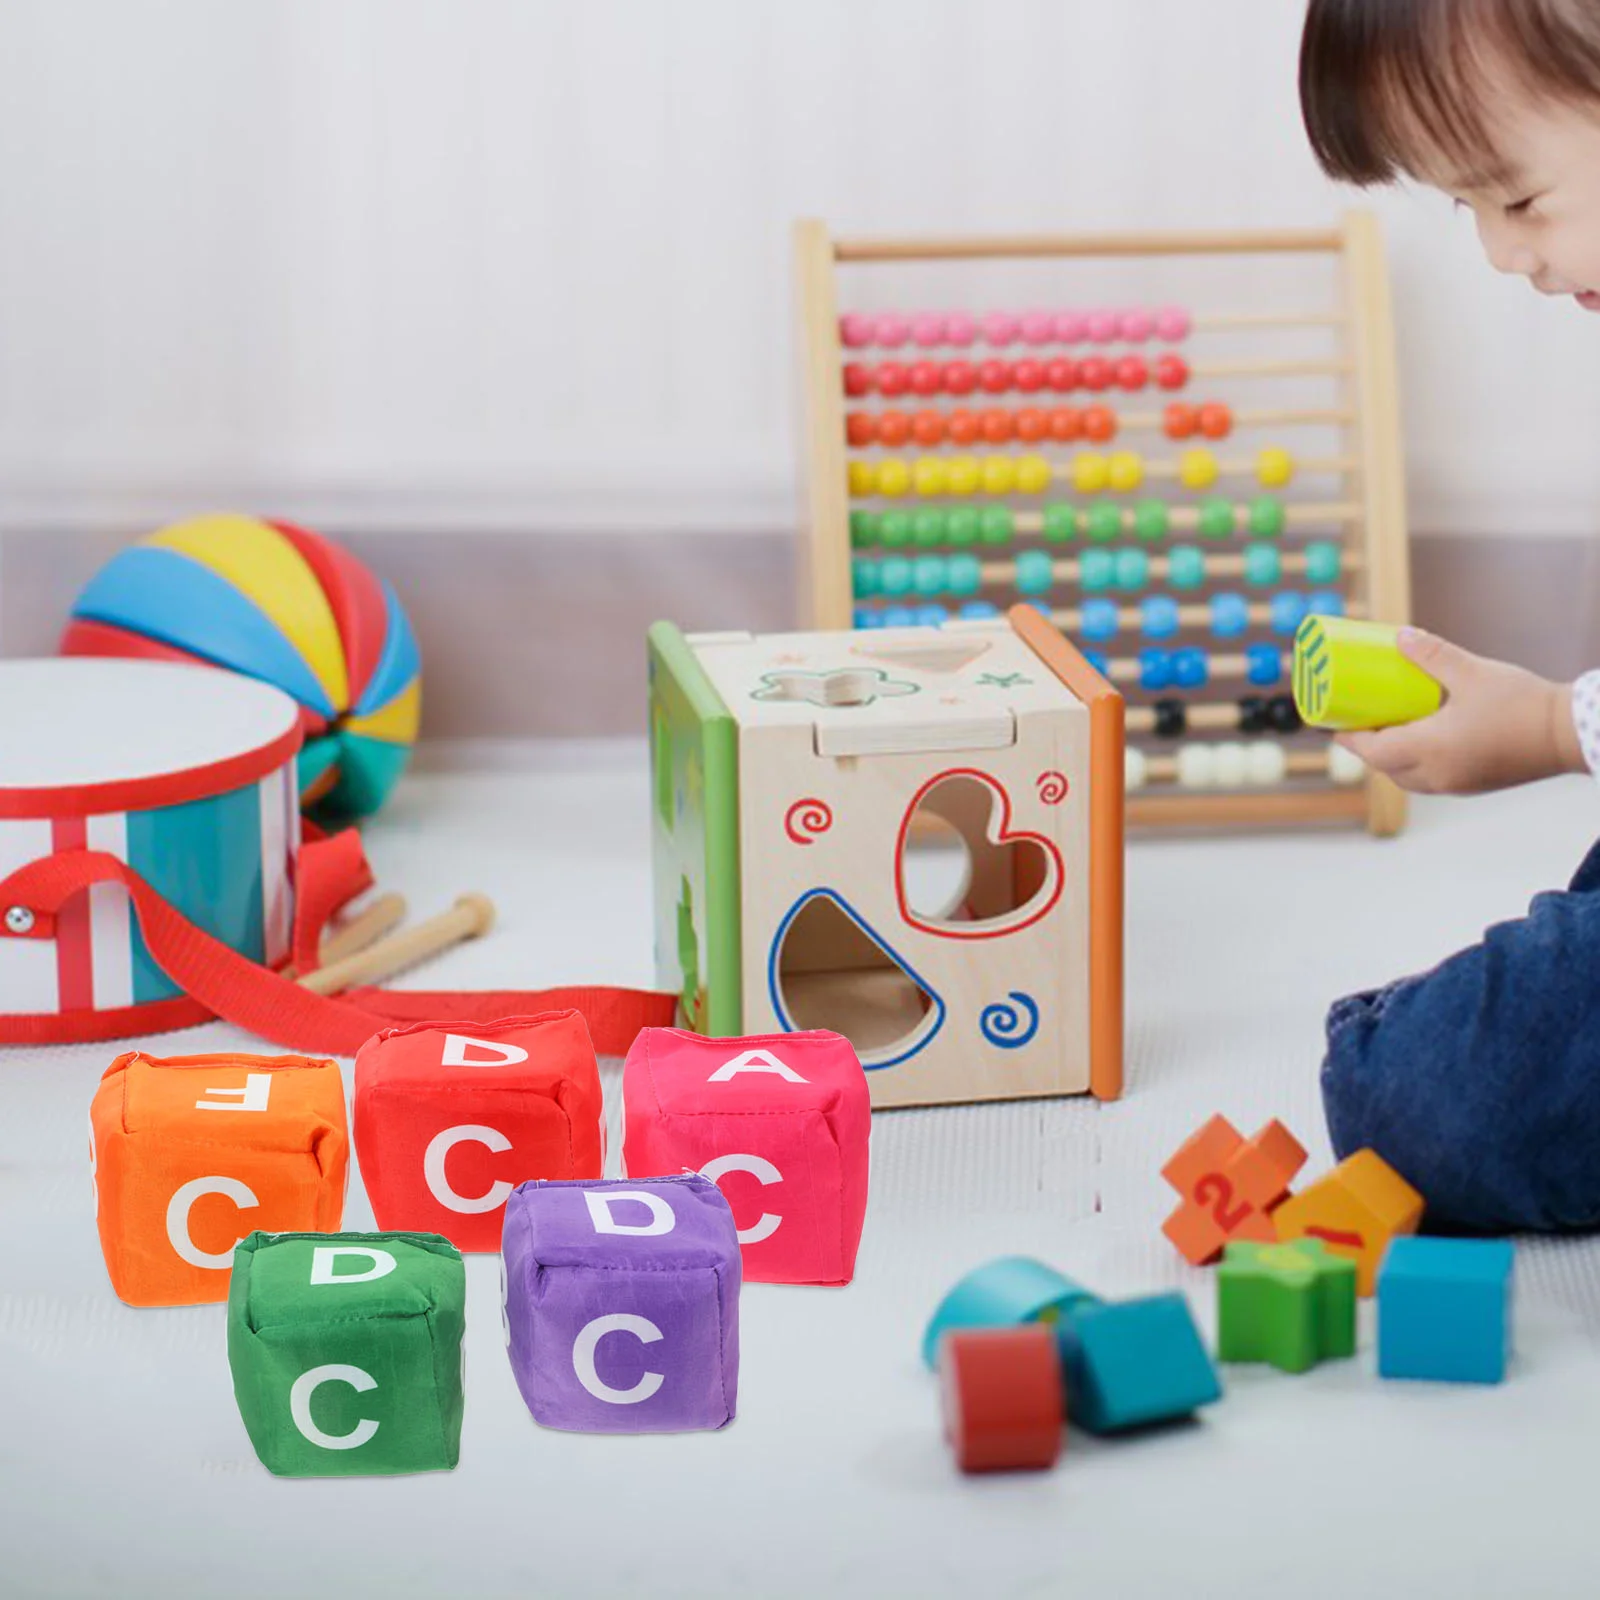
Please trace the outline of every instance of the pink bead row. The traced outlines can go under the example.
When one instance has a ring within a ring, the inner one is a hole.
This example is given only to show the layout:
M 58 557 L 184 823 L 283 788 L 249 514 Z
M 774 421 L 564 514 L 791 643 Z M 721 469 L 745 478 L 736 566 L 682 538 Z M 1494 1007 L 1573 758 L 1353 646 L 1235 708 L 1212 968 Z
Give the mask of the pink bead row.
M 978 341 L 1002 348 L 1020 341 L 1027 344 L 1141 342 L 1154 338 L 1175 343 L 1186 338 L 1192 329 L 1191 315 L 1183 308 L 1171 306 L 1151 310 L 1132 308 L 1122 310 L 994 312 L 979 318 L 961 312 L 869 315 L 849 312 L 840 318 L 841 343 L 850 348 L 878 347 L 897 348 L 909 342 L 926 348 L 942 345 L 969 346 Z

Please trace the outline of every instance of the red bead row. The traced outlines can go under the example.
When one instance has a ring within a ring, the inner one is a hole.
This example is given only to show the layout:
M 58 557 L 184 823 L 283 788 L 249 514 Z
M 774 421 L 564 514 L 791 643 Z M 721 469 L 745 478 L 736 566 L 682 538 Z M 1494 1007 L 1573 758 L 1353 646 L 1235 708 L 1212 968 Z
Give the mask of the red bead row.
M 928 409 L 913 414 L 891 409 L 878 412 L 857 411 L 847 414 L 846 435 L 849 446 L 860 448 L 878 445 L 896 449 L 911 443 L 930 448 L 949 442 L 956 445 L 1090 441 L 1105 444 L 1116 437 L 1120 424 L 1116 412 L 1101 404 L 1079 408 L 1069 407 L 940 411 Z M 1173 440 L 1189 439 L 1197 433 L 1216 440 L 1229 436 L 1233 426 L 1232 413 L 1226 405 L 1213 402 L 1198 406 L 1174 403 L 1165 409 L 1162 420 L 1163 433 Z
M 845 395 L 859 397 L 874 393 L 891 398 L 907 393 L 928 396 L 946 393 L 959 396 L 978 392 L 1001 394 L 1017 390 L 1028 394 L 1048 389 L 1061 394 L 1082 388 L 1099 393 L 1114 387 L 1131 392 L 1142 390 L 1153 380 L 1161 389 L 1180 389 L 1189 382 L 1189 365 L 1180 355 L 1168 353 L 1151 362 L 1141 355 L 1129 355 L 1114 359 L 1094 355 L 1080 359 L 1060 357 L 1049 360 L 916 362 L 848 363 L 842 371 Z

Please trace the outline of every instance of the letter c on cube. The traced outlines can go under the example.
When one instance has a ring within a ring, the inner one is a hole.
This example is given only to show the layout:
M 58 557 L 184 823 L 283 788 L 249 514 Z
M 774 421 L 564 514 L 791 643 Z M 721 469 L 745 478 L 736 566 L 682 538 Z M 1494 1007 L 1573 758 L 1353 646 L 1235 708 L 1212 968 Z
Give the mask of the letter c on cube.
M 634 1314 L 614 1313 L 591 1320 L 579 1332 L 573 1348 L 573 1366 L 580 1383 L 594 1397 L 606 1403 L 620 1405 L 635 1404 L 651 1398 L 661 1387 L 665 1378 L 661 1373 L 646 1371 L 630 1389 L 620 1390 L 606 1384 L 599 1378 L 595 1364 L 595 1351 L 600 1339 L 610 1333 L 621 1332 L 632 1334 L 643 1344 L 658 1342 L 665 1337 L 660 1329 L 648 1319 Z
M 290 1393 L 290 1412 L 295 1426 L 310 1443 L 329 1450 L 354 1449 L 368 1442 L 378 1431 L 379 1423 L 371 1418 L 361 1419 L 355 1428 L 345 1435 L 330 1435 L 317 1428 L 311 1417 L 310 1402 L 316 1389 L 327 1382 L 344 1382 L 360 1393 L 377 1388 L 377 1381 L 362 1369 L 351 1365 L 335 1363 L 322 1365 L 309 1370 L 295 1380 Z
M 166 1229 L 172 1248 L 183 1261 L 197 1268 L 228 1271 L 232 1267 L 233 1247 L 222 1253 L 213 1254 L 201 1251 L 194 1243 L 189 1233 L 188 1222 L 190 1211 L 198 1199 L 207 1194 L 222 1194 L 241 1209 L 252 1209 L 260 1204 L 256 1196 L 241 1180 L 222 1176 L 208 1176 L 187 1181 L 172 1196 L 166 1212 Z
M 727 1172 L 740 1171 L 752 1175 L 764 1186 L 783 1182 L 783 1175 L 775 1165 L 764 1158 L 748 1154 L 729 1154 L 717 1158 L 703 1166 L 700 1170 L 702 1176 L 717 1184 Z M 749 1228 L 737 1230 L 736 1237 L 741 1245 L 761 1242 L 774 1234 L 783 1221 L 782 1214 L 764 1212 Z
M 474 1214 L 492 1211 L 504 1204 L 514 1186 L 503 1180 L 494 1181 L 486 1193 L 476 1197 L 461 1196 L 450 1184 L 445 1171 L 445 1160 L 450 1150 L 460 1142 L 478 1142 L 496 1154 L 511 1149 L 512 1141 L 494 1128 L 483 1125 L 460 1125 L 445 1130 L 434 1137 L 426 1148 L 423 1165 L 425 1180 L 435 1199 L 447 1208 L 462 1214 Z

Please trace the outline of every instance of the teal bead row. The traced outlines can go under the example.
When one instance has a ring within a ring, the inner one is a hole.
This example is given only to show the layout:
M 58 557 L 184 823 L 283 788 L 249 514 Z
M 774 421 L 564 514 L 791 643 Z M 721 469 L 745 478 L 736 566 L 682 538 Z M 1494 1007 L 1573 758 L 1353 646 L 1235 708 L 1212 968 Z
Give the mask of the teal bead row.
M 915 596 L 931 598 L 946 595 L 969 597 L 978 593 L 981 586 L 980 564 L 976 556 L 960 553 L 952 555 L 891 556 L 880 558 L 858 557 L 852 562 L 854 595 L 858 598 L 898 598 Z
M 975 554 L 854 557 L 853 589 L 857 598 L 955 595 L 968 598 L 981 589 L 981 566 Z M 1136 546 L 1116 550 L 1088 549 L 1078 557 L 1079 583 L 1084 592 L 1137 591 L 1149 583 L 1151 555 Z M 1019 552 L 1013 565 L 1016 591 L 1025 596 L 1046 595 L 1054 586 L 1053 557 L 1047 550 L 1031 549 Z M 1174 590 L 1187 591 L 1201 588 L 1206 580 L 1206 554 L 1194 545 L 1174 545 L 1167 552 L 1167 581 Z M 1262 587 L 1278 584 L 1283 574 L 1280 547 L 1266 543 L 1252 543 L 1244 548 L 1244 579 L 1247 585 Z M 1341 555 L 1338 544 L 1318 541 L 1304 546 L 1306 580 L 1311 584 L 1334 584 L 1340 575 Z
M 1007 505 L 955 505 L 883 510 L 857 509 L 850 513 L 851 544 L 855 549 L 991 545 L 1007 544 L 1016 536 L 1015 515 Z M 1161 541 L 1172 531 L 1171 506 L 1163 500 L 1144 500 L 1130 509 L 1117 500 L 1102 500 L 1082 507 L 1058 501 L 1043 507 L 1043 533 L 1047 542 L 1063 543 L 1079 539 L 1103 544 L 1130 532 L 1142 540 Z M 1243 504 L 1220 497 L 1208 497 L 1197 505 L 1198 534 L 1204 538 L 1225 538 L 1242 529 L 1257 538 L 1279 538 L 1287 522 L 1284 502 L 1272 496 L 1261 496 Z

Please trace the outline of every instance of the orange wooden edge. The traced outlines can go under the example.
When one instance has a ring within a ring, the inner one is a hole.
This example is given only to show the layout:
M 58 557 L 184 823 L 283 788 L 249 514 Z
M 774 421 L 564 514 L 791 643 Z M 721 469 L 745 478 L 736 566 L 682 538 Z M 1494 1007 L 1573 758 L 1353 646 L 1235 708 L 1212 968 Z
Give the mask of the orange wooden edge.
M 1090 721 L 1090 1090 L 1099 1100 L 1119 1098 L 1123 1085 L 1124 763 L 1124 701 L 1119 692 L 1035 607 L 1017 604 L 1007 614 L 1015 633 L 1088 710 Z

